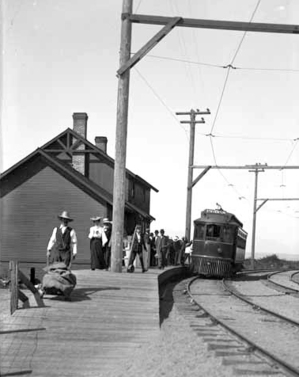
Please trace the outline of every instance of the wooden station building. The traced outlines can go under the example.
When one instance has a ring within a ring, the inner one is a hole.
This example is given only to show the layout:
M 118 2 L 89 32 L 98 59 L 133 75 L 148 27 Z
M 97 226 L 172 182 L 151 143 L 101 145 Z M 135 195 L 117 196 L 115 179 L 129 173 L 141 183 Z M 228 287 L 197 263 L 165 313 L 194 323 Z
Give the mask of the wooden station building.
M 53 228 L 59 224 L 58 215 L 66 209 L 74 220 L 71 224 L 76 231 L 78 239 L 78 254 L 75 263 L 88 263 L 90 259 L 89 241 L 87 237 L 91 223 L 90 218 L 97 215 L 111 219 L 113 202 L 114 159 L 107 155 L 107 137 L 95 137 L 95 144 L 90 143 L 86 138 L 88 117 L 86 113 L 73 113 L 73 129 L 68 128 L 63 132 L 1 174 L 0 179 L 0 217 L 1 221 L 0 230 L 0 261 L 17 260 L 21 262 L 38 262 L 45 263 L 47 245 Z M 143 228 L 147 227 L 154 218 L 150 214 L 150 198 L 151 190 L 159 191 L 143 179 L 126 169 L 125 227 L 124 233 L 132 234 L 137 223 L 141 224 Z

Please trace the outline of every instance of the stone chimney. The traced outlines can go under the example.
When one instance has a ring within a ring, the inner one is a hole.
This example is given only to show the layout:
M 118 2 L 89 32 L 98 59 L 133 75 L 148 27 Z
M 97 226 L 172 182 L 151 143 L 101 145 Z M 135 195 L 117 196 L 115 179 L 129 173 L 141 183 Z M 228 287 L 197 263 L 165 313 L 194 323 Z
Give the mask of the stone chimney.
M 85 113 L 74 113 L 73 116 L 73 130 L 78 134 L 85 139 L 86 139 L 87 135 L 87 125 L 88 115 Z M 85 153 L 80 154 L 80 153 L 73 154 L 73 159 L 72 164 L 74 168 L 82 174 L 87 176 L 87 163 Z M 85 145 L 79 145 L 76 149 L 76 151 L 85 150 Z M 75 140 L 72 142 L 74 143 L 77 141 Z
M 108 140 L 107 137 L 102 136 L 98 136 L 96 137 L 95 138 L 95 143 L 96 147 L 102 150 L 103 152 L 107 154 L 107 144 Z

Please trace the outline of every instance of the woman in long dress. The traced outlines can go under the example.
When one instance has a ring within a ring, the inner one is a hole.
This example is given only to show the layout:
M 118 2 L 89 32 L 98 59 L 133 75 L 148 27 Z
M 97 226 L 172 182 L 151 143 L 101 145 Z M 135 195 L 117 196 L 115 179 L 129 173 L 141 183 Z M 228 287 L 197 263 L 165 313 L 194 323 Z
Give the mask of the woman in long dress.
M 101 225 L 101 217 L 97 216 L 98 217 L 91 218 L 94 224 L 91 228 L 88 236 L 90 240 L 91 262 L 91 270 L 100 269 L 106 269 L 106 265 L 104 256 L 104 252 L 103 248 L 107 241 L 107 238 L 103 229 Z

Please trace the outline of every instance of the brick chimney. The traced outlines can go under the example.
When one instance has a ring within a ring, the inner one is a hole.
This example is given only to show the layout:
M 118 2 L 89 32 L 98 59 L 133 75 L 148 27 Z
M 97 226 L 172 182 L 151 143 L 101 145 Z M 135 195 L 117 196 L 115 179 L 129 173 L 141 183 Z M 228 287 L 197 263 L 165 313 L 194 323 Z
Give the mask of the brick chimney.
M 88 115 L 85 113 L 74 113 L 73 116 L 73 130 L 77 133 L 82 137 L 86 139 L 87 135 L 87 125 Z M 83 154 L 73 154 L 73 159 L 72 163 L 73 167 L 83 175 L 87 175 L 87 163 L 85 153 L 81 153 Z M 76 150 L 76 151 L 85 150 L 85 145 L 80 145 Z M 72 142 L 74 143 L 77 141 L 75 140 Z
M 102 150 L 103 152 L 107 154 L 107 144 L 108 140 L 107 137 L 102 136 L 98 136 L 96 137 L 95 138 L 95 143 L 96 147 Z

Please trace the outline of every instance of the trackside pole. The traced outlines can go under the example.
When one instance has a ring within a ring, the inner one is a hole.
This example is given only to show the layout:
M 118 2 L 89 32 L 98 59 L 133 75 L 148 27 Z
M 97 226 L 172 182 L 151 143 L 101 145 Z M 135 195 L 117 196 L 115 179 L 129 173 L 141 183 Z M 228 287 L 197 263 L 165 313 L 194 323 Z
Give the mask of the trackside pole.
M 114 184 L 113 193 L 113 218 L 112 237 L 111 272 L 122 272 L 123 243 L 124 223 L 125 200 L 126 178 L 126 169 L 125 171 L 126 161 L 127 131 L 128 116 L 129 94 L 130 71 L 129 69 L 119 76 L 118 87 L 117 116 L 115 150 Z M 124 65 L 130 58 L 131 48 L 131 38 L 132 28 L 129 16 L 132 14 L 133 0 L 123 0 L 122 14 L 121 35 L 120 58 L 120 67 Z

